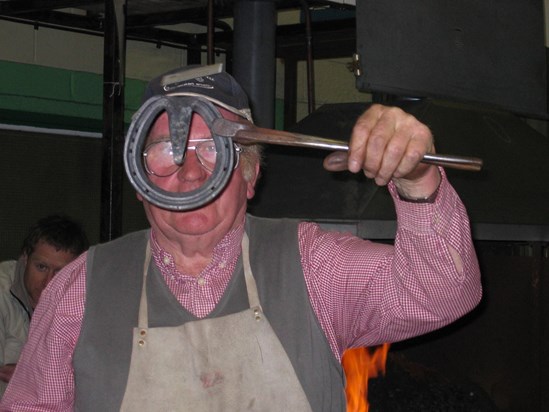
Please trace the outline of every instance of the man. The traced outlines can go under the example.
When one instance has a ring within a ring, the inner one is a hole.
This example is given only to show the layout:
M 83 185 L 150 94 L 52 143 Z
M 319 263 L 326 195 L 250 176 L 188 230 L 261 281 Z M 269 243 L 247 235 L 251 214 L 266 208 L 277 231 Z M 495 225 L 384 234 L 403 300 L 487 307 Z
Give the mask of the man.
M 0 263 L 0 353 L 2 364 L 0 368 L 0 395 L 2 395 L 12 375 L 20 355 L 21 350 L 27 339 L 29 322 L 42 292 L 56 273 L 88 248 L 88 239 L 79 224 L 64 216 L 52 215 L 41 219 L 30 228 L 24 240 L 20 257 L 17 261 L 7 261 Z
M 340 360 L 344 349 L 400 340 L 442 327 L 471 310 L 481 298 L 480 276 L 464 207 L 446 179 L 444 170 L 418 162 L 426 152 L 434 152 L 433 138 L 427 127 L 399 109 L 375 105 L 359 118 L 353 132 L 346 167 L 352 172 L 362 171 L 380 185 L 389 184 L 399 221 L 395 246 L 376 244 L 342 233 L 324 232 L 316 224 L 286 220 L 259 219 L 246 214 L 247 202 L 254 194 L 259 171 L 260 151 L 254 146 L 234 145 L 239 160 L 223 192 L 207 204 L 188 211 L 174 211 L 154 205 L 139 193 L 152 230 L 135 233 L 91 249 L 55 278 L 39 305 L 27 346 L 1 406 L 7 410 L 76 410 L 303 411 L 345 411 L 344 380 Z M 151 126 L 141 155 L 151 183 L 168 193 L 185 193 L 200 188 L 212 174 L 216 150 L 206 121 L 195 113 L 190 122 L 188 149 L 182 165 L 173 161 L 168 115 L 162 112 Z M 236 122 L 250 120 L 246 96 L 231 76 L 206 69 L 192 77 L 185 69 L 152 80 L 145 97 L 164 95 L 193 96 L 214 103 L 223 117 Z M 325 161 L 327 169 L 340 169 L 342 159 L 336 154 Z

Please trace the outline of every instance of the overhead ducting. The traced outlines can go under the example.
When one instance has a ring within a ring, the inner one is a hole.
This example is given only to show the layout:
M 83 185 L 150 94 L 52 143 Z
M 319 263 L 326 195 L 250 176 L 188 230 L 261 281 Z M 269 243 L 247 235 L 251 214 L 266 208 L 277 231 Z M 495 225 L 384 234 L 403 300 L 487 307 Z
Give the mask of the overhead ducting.
M 474 237 L 479 240 L 549 241 L 549 164 L 546 159 L 549 152 L 549 140 L 514 114 L 479 106 L 428 99 L 418 100 L 404 100 L 394 103 L 415 116 L 430 127 L 435 137 L 437 151 L 441 153 L 479 157 L 485 161 L 481 172 L 447 170 L 447 175 L 468 209 L 472 223 Z M 269 146 L 267 150 L 265 172 L 256 198 L 252 203 L 252 212 L 260 216 L 307 218 L 321 221 L 355 225 L 358 233 L 370 238 L 393 238 L 396 225 L 394 207 L 386 188 L 380 188 L 360 174 L 356 175 L 347 172 L 331 173 L 323 170 L 322 161 L 328 152 L 321 150 Z M 297 124 L 291 131 L 328 138 L 349 139 L 356 118 L 369 106 L 365 103 L 324 105 Z

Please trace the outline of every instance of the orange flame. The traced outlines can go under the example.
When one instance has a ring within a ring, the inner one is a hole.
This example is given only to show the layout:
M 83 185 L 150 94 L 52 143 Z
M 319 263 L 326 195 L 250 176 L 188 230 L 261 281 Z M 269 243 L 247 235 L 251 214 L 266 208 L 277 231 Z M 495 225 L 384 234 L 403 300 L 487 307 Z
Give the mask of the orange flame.
M 372 350 L 364 347 L 351 349 L 346 350 L 343 355 L 342 362 L 346 377 L 347 382 L 346 386 L 347 408 L 347 412 L 368 412 L 369 404 L 367 399 L 368 393 L 368 379 L 377 377 L 380 372 L 385 376 L 385 369 L 387 357 L 390 345 L 387 343 L 376 347 Z

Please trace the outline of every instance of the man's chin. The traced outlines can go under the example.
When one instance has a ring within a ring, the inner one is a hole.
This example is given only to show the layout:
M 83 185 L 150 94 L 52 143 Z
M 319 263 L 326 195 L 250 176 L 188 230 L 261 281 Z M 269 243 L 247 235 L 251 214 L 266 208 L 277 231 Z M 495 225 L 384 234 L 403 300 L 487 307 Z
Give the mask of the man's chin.
M 193 235 L 203 235 L 213 230 L 217 225 L 214 216 L 202 210 L 198 210 L 194 211 L 189 211 L 179 214 L 175 218 L 175 227 L 178 232 Z

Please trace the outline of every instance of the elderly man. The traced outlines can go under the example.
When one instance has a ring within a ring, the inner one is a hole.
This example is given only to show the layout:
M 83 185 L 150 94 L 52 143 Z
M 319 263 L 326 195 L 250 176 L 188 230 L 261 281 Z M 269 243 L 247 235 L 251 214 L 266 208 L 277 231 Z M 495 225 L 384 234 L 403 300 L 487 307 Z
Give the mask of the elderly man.
M 352 135 L 347 167 L 352 172 L 362 171 L 380 185 L 388 184 L 396 206 L 399 224 L 394 246 L 377 244 L 342 233 L 326 232 L 313 223 L 255 218 L 246 213 L 248 199 L 253 197 L 259 172 L 260 154 L 257 147 L 234 144 L 238 162 L 224 191 L 205 205 L 181 212 L 158 206 L 139 193 L 152 229 L 128 235 L 92 249 L 55 278 L 39 305 L 29 342 L 1 406 L 6 410 L 173 411 L 341 411 L 345 410 L 344 381 L 340 360 L 344 349 L 400 340 L 442 327 L 471 310 L 481 298 L 480 276 L 465 209 L 440 168 L 419 163 L 424 154 L 435 150 L 429 129 L 401 110 L 375 105 L 358 119 Z M 174 161 L 167 113 L 160 114 L 153 123 L 141 154 L 151 183 L 166 193 L 187 193 L 201 187 L 211 175 L 217 157 L 208 123 L 196 113 L 190 117 L 186 155 L 181 165 Z M 192 77 L 184 69 L 151 81 L 146 96 L 191 96 L 213 102 L 225 119 L 243 122 L 250 120 L 247 98 L 238 84 L 227 74 L 205 71 Z M 341 167 L 337 155 L 324 163 L 328 169 Z
M 0 353 L 2 364 L 0 368 L 0 378 L 3 382 L 0 386 L 0 395 L 4 393 L 27 338 L 30 319 L 43 291 L 55 274 L 88 248 L 88 240 L 83 230 L 79 224 L 64 216 L 53 215 L 42 218 L 30 228 L 23 242 L 20 258 L 16 261 L 7 261 L 0 263 Z

